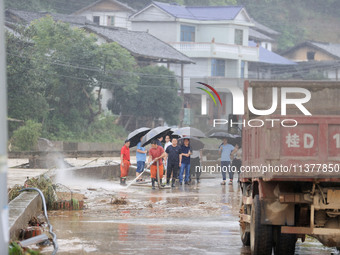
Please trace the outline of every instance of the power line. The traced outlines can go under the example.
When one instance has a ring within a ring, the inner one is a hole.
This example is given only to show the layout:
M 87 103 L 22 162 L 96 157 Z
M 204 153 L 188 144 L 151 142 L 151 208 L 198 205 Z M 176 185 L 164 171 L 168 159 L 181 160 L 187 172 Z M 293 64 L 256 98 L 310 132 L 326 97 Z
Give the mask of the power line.
M 279 75 L 292 75 L 304 73 L 308 73 L 311 69 L 328 70 L 332 69 L 336 70 L 340 66 L 340 62 L 336 62 L 330 66 L 319 66 L 319 63 L 312 64 L 309 66 L 303 66 L 297 65 L 276 67 L 278 66 L 272 66 L 271 69 L 272 74 Z M 135 75 L 145 77 L 150 77 L 155 78 L 155 77 L 173 80 L 179 79 L 179 76 L 173 75 L 165 75 L 149 74 L 140 72 L 136 72 L 116 71 L 110 70 L 112 71 L 106 71 L 105 74 L 110 74 L 124 76 L 131 76 Z M 78 62 L 76 66 L 68 62 L 63 62 L 59 60 L 53 61 L 48 60 L 43 58 L 43 62 L 48 64 L 55 65 L 82 70 L 97 72 L 101 73 L 105 72 L 103 70 L 97 67 L 91 66 L 83 66 L 78 64 Z M 14 56 L 38 61 L 42 61 L 42 59 L 38 59 L 34 57 L 30 56 L 31 57 L 10 53 L 7 54 Z M 204 77 L 184 76 L 185 79 L 196 78 L 206 78 Z M 233 79 L 239 77 L 232 77 L 222 77 L 225 78 L 229 78 Z M 261 66 L 260 70 L 266 70 L 269 68 L 262 68 Z M 257 72 L 258 69 L 252 71 Z M 248 70 L 249 73 L 253 70 Z M 214 78 L 211 76 L 207 76 L 210 77 Z
M 58 73 L 49 73 L 46 75 L 51 76 L 57 76 L 61 77 L 68 78 L 75 80 L 85 81 L 93 83 L 93 86 L 100 86 L 100 84 L 112 85 L 117 86 L 124 86 L 129 85 L 136 86 L 136 88 L 140 87 L 157 88 L 167 89 L 174 90 L 179 90 L 179 88 L 174 86 L 175 87 L 167 86 L 159 86 L 146 84 L 134 83 L 136 84 L 122 83 L 116 83 L 107 81 L 99 80 L 101 79 L 91 80 L 90 76 L 89 78 L 84 78 L 66 75 L 65 75 Z M 23 69 L 25 70 L 36 70 L 41 71 L 42 69 L 38 66 L 36 67 L 29 67 Z M 8 55 L 11 55 L 9 52 Z

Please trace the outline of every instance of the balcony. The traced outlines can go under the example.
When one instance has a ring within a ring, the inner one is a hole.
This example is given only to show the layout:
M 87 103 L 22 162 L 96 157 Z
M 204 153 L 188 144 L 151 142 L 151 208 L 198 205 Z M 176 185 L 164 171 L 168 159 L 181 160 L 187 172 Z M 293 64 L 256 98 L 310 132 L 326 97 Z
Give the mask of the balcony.
M 172 43 L 168 43 L 176 49 L 191 58 L 214 58 L 229 59 L 249 61 L 259 61 L 259 48 L 255 47 L 236 45 L 229 44 L 215 43 L 208 43 L 186 42 L 176 42 Z

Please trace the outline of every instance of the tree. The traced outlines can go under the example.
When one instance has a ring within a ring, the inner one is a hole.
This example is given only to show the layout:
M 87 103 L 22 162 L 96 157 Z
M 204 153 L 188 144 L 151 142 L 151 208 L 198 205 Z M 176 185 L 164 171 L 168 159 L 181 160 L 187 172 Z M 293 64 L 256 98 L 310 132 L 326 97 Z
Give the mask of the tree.
M 11 118 L 23 121 L 32 120 L 36 122 L 43 122 L 44 118 L 46 118 L 48 111 L 48 104 L 45 95 L 44 85 L 41 81 L 39 73 L 35 65 L 34 61 L 26 56 L 23 52 L 33 52 L 34 48 L 32 44 L 22 38 L 20 38 L 9 33 L 6 33 L 7 68 L 7 81 L 8 103 L 8 116 Z M 10 136 L 20 123 L 17 122 L 9 122 L 9 130 Z
M 35 53 L 32 57 L 39 68 L 44 74 L 42 80 L 45 84 L 45 95 L 50 107 L 48 118 L 45 124 L 45 128 L 47 132 L 58 133 L 59 125 L 62 125 L 72 132 L 81 132 L 86 126 L 94 121 L 95 114 L 93 109 L 95 100 L 92 92 L 96 84 L 94 77 L 101 70 L 97 67 L 96 56 L 96 50 L 97 46 L 95 36 L 88 36 L 82 29 L 69 27 L 71 25 L 60 22 L 54 22 L 50 16 L 33 22 L 29 28 L 32 40 L 34 43 Z
M 100 99 L 100 95 L 102 88 L 108 89 L 112 92 L 112 96 L 111 109 L 113 113 L 118 114 L 122 113 L 122 106 L 124 106 L 127 97 L 131 96 L 137 93 L 137 88 L 139 77 L 135 70 L 139 69 L 135 60 L 128 51 L 120 46 L 116 43 L 106 43 L 108 44 L 103 44 L 98 48 L 97 59 L 99 64 L 102 71 L 96 78 L 101 81 L 98 82 L 98 100 Z
M 8 34 L 7 41 L 8 66 L 9 117 L 25 121 L 30 119 L 43 124 L 43 136 L 54 139 L 80 139 L 97 120 L 102 112 L 100 99 L 102 87 L 113 92 L 115 105 L 120 109 L 126 98 L 135 94 L 139 78 L 135 71 L 137 67 L 136 61 L 129 52 L 116 43 L 98 45 L 95 35 L 89 34 L 82 29 L 71 27 L 68 23 L 56 22 L 49 16 L 33 22 L 30 26 L 22 28 L 16 35 Z M 19 126 L 11 123 L 11 132 Z
M 140 69 L 140 81 L 137 90 L 138 92 L 126 98 L 127 99 L 123 105 L 122 103 L 122 112 L 124 115 L 128 115 L 140 118 L 145 118 L 151 120 L 162 118 L 170 125 L 174 125 L 178 124 L 179 118 L 179 114 L 181 107 L 181 99 L 178 95 L 178 91 L 179 87 L 176 81 L 176 78 L 173 72 L 164 67 L 154 66 L 147 66 Z

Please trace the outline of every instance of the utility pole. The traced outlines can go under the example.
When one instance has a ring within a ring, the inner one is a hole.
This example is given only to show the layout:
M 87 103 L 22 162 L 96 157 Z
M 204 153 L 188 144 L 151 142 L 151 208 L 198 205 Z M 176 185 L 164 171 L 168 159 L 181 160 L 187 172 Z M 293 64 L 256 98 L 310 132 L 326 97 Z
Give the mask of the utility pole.
M 184 113 L 184 104 L 185 106 L 184 97 L 184 65 L 185 64 L 181 63 L 181 93 L 182 103 L 182 107 L 180 115 L 181 115 L 180 118 L 180 127 L 183 127 Z
M 7 116 L 7 106 L 6 71 L 5 44 L 4 21 L 4 1 L 0 0 L 0 250 L 1 254 L 6 255 L 8 254 L 9 233 L 8 212 L 7 183 Z

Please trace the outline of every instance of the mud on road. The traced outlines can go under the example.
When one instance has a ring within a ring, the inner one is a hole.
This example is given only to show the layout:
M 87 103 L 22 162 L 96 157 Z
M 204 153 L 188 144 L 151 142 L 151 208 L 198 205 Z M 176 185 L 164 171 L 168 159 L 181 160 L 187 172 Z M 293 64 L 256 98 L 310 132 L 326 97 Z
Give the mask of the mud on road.
M 217 179 L 205 179 L 198 185 L 176 187 L 175 189 L 153 190 L 149 187 L 131 186 L 127 189 L 121 186 L 115 181 L 80 180 L 76 183 L 65 181 L 65 185 L 71 187 L 73 191 L 84 194 L 87 208 L 82 211 L 52 211 L 48 213 L 58 238 L 59 248 L 58 254 L 146 254 L 150 255 L 157 254 L 241 254 L 239 255 L 250 254 L 249 248 L 242 245 L 239 234 L 239 226 L 238 217 L 240 198 L 239 187 L 236 182 L 229 186 L 221 186 Z M 297 243 L 296 254 L 319 255 L 337 253 L 334 249 L 326 248 L 313 239 L 309 239 L 304 243 Z M 42 250 L 46 254 L 52 250 L 51 246 Z M 113 204 L 112 202 L 123 200 L 126 202 Z

